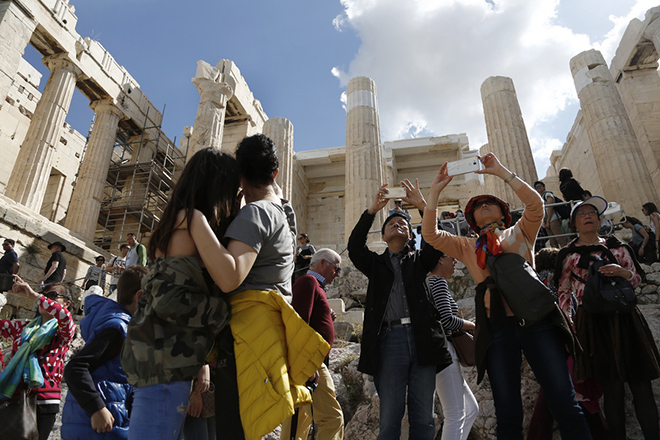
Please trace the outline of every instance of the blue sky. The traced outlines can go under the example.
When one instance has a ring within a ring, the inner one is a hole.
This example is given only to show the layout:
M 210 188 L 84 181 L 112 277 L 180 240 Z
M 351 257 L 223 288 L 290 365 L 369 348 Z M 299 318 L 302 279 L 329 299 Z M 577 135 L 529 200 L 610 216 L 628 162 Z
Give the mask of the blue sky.
M 382 141 L 466 132 L 473 149 L 487 142 L 479 89 L 485 79 L 496 74 L 513 77 L 540 177 L 544 176 L 551 150 L 562 146 L 579 108 L 568 66 L 571 56 L 595 46 L 609 62 L 630 19 L 642 16 L 655 2 L 647 0 L 423 0 L 292 0 L 154 1 L 107 0 L 103 2 L 70 0 L 78 16 L 77 33 L 99 41 L 134 78 L 159 110 L 166 106 L 163 130 L 169 138 L 181 138 L 184 125 L 193 125 L 199 97 L 191 81 L 199 59 L 214 65 L 222 59 L 234 60 L 268 117 L 287 117 L 294 125 L 294 150 L 299 151 L 345 145 L 345 112 L 342 99 L 348 79 L 364 74 L 376 80 L 380 108 Z M 92 115 L 87 99 L 76 91 L 67 122 L 86 135 Z M 28 47 L 25 58 L 47 75 L 36 51 Z

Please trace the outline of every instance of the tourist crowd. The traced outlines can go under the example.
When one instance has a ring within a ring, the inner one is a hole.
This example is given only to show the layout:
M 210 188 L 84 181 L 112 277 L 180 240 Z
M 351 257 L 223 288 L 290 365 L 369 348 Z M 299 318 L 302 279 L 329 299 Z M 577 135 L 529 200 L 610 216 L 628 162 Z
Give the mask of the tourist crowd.
M 12 340 L 11 358 L 0 360 L 0 439 L 48 438 L 59 410 L 61 380 L 68 384 L 60 434 L 62 439 L 258 439 L 282 424 L 281 439 L 306 439 L 315 421 L 319 440 L 344 438 L 344 420 L 328 365 L 336 318 L 325 292 L 341 271 L 342 256 L 330 248 L 315 249 L 307 235 L 297 233 L 294 211 L 275 181 L 280 167 L 274 143 L 262 134 L 242 139 L 233 157 L 212 148 L 201 149 L 188 161 L 146 246 L 132 232 L 108 265 L 100 254 L 82 282 L 87 294 L 80 329 L 86 345 L 64 366 L 64 359 L 77 332 L 72 315 L 73 296 L 66 275 L 65 245 L 57 240 L 48 247 L 51 253 L 37 292 L 17 274 L 20 267 L 12 238 L 4 240 L 0 271 L 12 279 L 12 292 L 34 301 L 37 312 L 33 320 L 0 320 L 1 337 Z M 372 376 L 380 401 L 379 440 L 400 439 L 402 420 L 407 409 L 410 439 L 435 439 L 434 396 L 439 396 L 444 416 L 441 439 L 467 439 L 479 411 L 477 400 L 461 373 L 461 365 L 476 366 L 478 383 L 488 376 L 493 396 L 499 439 L 523 439 L 521 365 L 524 354 L 541 388 L 526 439 L 551 439 L 554 420 L 563 439 L 625 439 L 624 384 L 634 396 L 636 417 L 646 440 L 659 440 L 658 413 L 650 382 L 660 376 L 660 356 L 643 315 L 635 305 L 634 290 L 645 276 L 638 261 L 656 262 L 660 214 L 653 203 L 644 204 L 643 213 L 651 218 L 650 228 L 631 216 L 620 222 L 633 233 L 630 245 L 602 234 L 601 219 L 608 202 L 583 190 L 568 169 L 560 173 L 562 196 L 573 204 L 568 208 L 539 181 L 530 186 L 489 153 L 480 158 L 483 173 L 504 181 L 525 206 L 516 222 L 506 201 L 489 194 L 472 197 L 462 211 L 437 213 L 442 192 L 451 181 L 446 162 L 434 178 L 426 200 L 417 181 L 400 182 L 405 194 L 378 227 L 387 249 L 377 254 L 366 245 L 376 217 L 390 201 L 388 184 L 380 186 L 348 238 L 348 257 L 368 282 L 358 370 Z M 460 317 L 448 281 L 460 260 L 476 283 L 475 322 Z M 415 206 L 422 217 L 422 245 L 415 249 L 411 216 L 401 205 Z M 540 230 L 548 236 L 549 249 L 535 250 Z M 104 296 L 105 274 L 110 273 L 110 297 Z M 622 293 L 611 301 L 612 285 Z

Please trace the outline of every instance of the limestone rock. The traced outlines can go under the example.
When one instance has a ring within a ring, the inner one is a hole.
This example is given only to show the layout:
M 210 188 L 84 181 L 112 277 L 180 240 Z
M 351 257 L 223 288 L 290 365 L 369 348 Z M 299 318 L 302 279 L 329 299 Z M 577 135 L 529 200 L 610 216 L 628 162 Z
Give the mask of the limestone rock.
M 649 283 L 655 284 L 656 285 L 660 285 L 660 273 L 651 273 L 646 275 L 646 282 Z

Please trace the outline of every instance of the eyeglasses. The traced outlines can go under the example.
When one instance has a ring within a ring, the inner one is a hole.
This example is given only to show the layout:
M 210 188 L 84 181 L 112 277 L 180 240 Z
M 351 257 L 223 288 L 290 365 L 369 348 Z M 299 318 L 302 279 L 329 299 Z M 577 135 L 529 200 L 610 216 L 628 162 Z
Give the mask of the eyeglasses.
M 456 258 L 451 257 L 447 255 L 446 255 L 441 258 L 447 258 L 454 262 L 454 263 L 457 262 Z
M 329 264 L 333 266 L 334 270 L 334 274 L 337 276 L 340 275 L 341 271 L 341 267 L 327 260 L 323 260 L 325 261 Z
M 599 216 L 597 215 L 599 214 L 595 211 L 589 210 L 585 211 L 581 211 L 576 213 L 576 217 Z
M 539 184 L 534 187 L 535 189 L 539 189 L 544 187 L 544 185 L 541 185 Z

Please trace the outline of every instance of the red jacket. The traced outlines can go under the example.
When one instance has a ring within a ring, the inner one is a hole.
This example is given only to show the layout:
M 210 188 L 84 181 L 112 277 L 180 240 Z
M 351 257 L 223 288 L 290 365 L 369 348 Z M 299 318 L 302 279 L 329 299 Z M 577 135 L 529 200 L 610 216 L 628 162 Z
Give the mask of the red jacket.
M 33 390 L 37 395 L 38 404 L 59 404 L 61 392 L 60 387 L 64 365 L 65 356 L 76 333 L 76 328 L 70 312 L 62 305 L 41 295 L 38 301 L 39 305 L 58 321 L 57 331 L 52 341 L 48 344 L 38 353 L 38 357 L 45 383 L 43 387 Z M 0 320 L 0 336 L 13 339 L 12 356 L 16 353 L 21 344 L 20 336 L 23 329 L 30 321 L 26 320 Z M 21 385 L 17 390 L 22 390 Z

